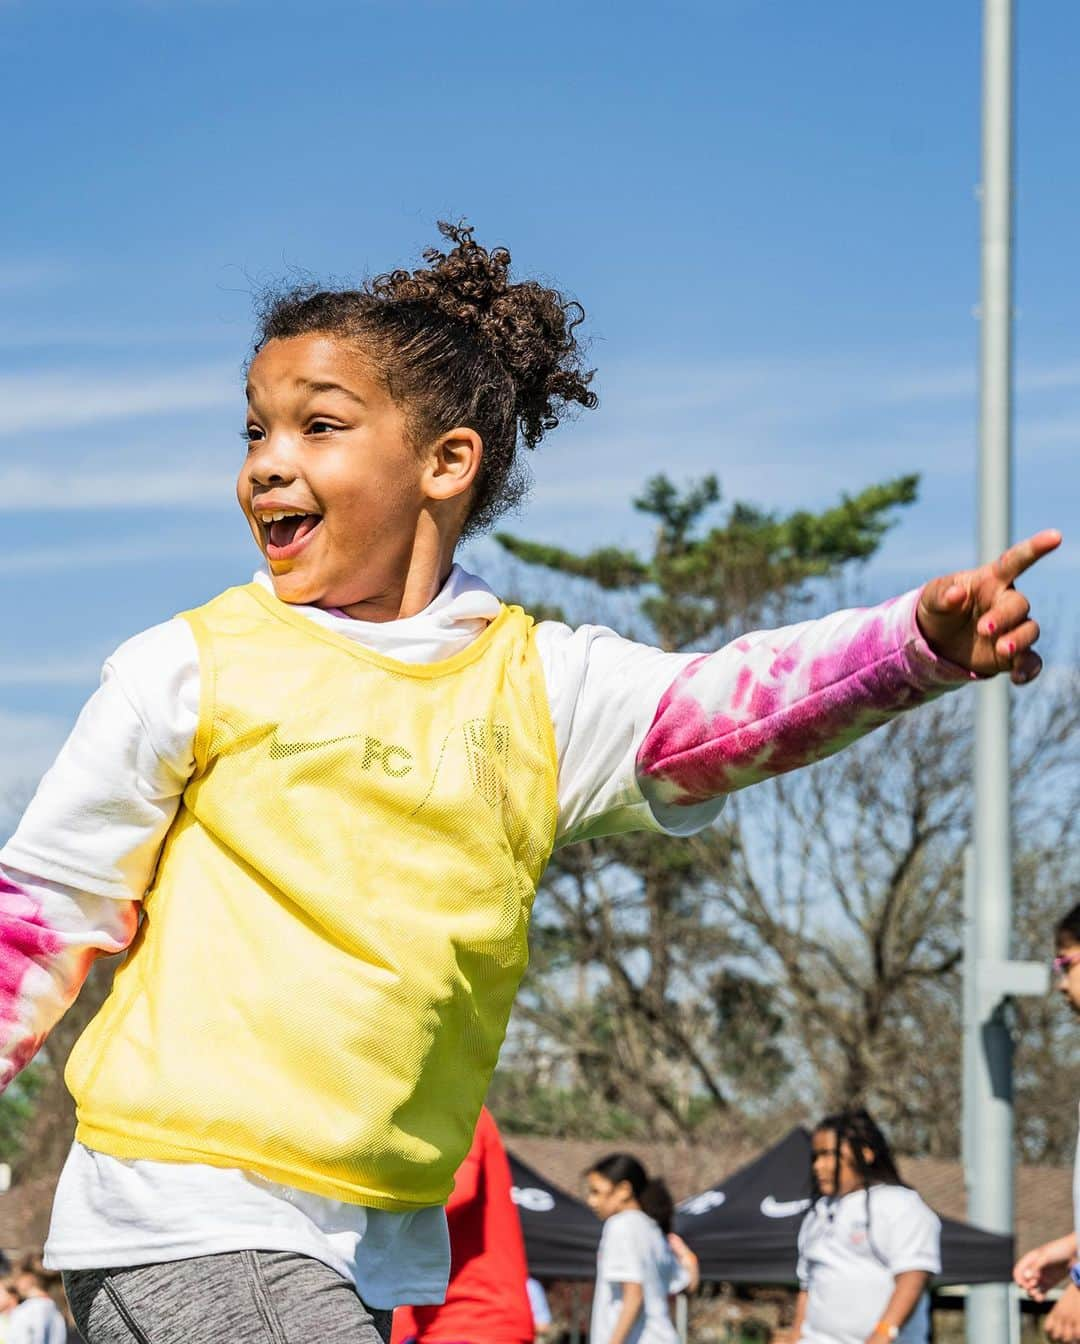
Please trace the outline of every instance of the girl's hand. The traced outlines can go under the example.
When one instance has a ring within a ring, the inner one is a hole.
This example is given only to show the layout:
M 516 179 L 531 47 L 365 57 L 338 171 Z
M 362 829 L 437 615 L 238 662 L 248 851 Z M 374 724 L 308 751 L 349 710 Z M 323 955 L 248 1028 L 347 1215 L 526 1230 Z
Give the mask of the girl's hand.
M 684 1291 L 691 1293 L 695 1293 L 700 1285 L 700 1275 L 699 1258 L 679 1235 L 675 1233 L 667 1233 L 667 1240 L 687 1279 Z
M 1067 1237 L 1040 1246 L 1027 1253 L 1017 1261 L 1013 1269 L 1013 1281 L 1033 1299 L 1038 1302 L 1044 1301 L 1048 1290 L 1055 1286 L 1067 1273 L 1076 1249 L 1075 1237 Z
M 1046 530 L 1012 546 L 991 564 L 933 581 L 924 586 L 916 613 L 921 633 L 938 655 L 984 678 L 1008 670 L 1014 684 L 1022 684 L 1036 677 L 1043 663 L 1032 647 L 1040 634 L 1038 624 L 1029 618 L 1029 602 L 1014 586 L 1015 580 L 1035 562 L 1058 547 L 1062 536 L 1055 530 Z
M 1044 1328 L 1047 1337 L 1058 1344 L 1076 1344 L 1080 1339 L 1080 1290 L 1070 1283 L 1045 1319 Z

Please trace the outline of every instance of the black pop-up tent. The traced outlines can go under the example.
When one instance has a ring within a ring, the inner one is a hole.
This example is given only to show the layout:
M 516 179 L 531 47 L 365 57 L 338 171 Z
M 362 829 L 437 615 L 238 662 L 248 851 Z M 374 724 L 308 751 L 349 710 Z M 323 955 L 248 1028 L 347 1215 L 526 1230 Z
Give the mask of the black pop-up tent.
M 797 1238 L 800 1224 L 810 1202 L 810 1132 L 800 1127 L 790 1132 L 780 1143 L 712 1188 L 680 1204 L 675 1227 L 699 1257 L 704 1280 L 761 1284 L 794 1282 L 796 1276 Z M 942 1272 L 937 1284 L 972 1284 L 1009 1281 L 1014 1258 L 1012 1238 L 991 1234 L 960 1222 L 942 1218 Z
M 591 1280 L 595 1277 L 597 1251 L 602 1225 L 587 1206 L 547 1180 L 508 1150 L 512 1181 L 512 1195 L 518 1210 L 524 1236 L 529 1271 L 534 1277 L 568 1280 Z

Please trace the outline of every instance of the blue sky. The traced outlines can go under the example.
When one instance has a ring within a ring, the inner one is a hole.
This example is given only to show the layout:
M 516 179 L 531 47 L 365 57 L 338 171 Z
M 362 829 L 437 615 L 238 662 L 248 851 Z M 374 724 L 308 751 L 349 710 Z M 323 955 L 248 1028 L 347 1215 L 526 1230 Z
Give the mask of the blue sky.
M 249 576 L 256 556 L 231 494 L 244 414 L 240 390 L 255 288 L 294 269 L 345 279 L 416 261 L 440 217 L 469 217 L 483 242 L 509 244 L 520 273 L 552 278 L 586 304 L 601 407 L 555 433 L 535 456 L 536 489 L 515 530 L 572 546 L 646 541 L 647 527 L 628 499 L 659 468 L 682 480 L 715 470 L 727 496 L 781 509 L 821 505 L 893 473 L 921 471 L 924 491 L 867 575 L 868 592 L 883 595 L 973 558 L 981 6 L 973 0 L 911 0 L 901 7 L 854 0 L 684 0 L 662 4 L 394 0 L 0 0 L 6 176 L 0 267 L 0 510 L 7 543 L 0 613 L 0 791 L 38 774 L 95 682 L 102 658 L 128 635 Z M 1074 55 L 1080 43 L 1080 8 L 1068 0 L 1018 6 L 1017 530 L 1059 525 L 1067 546 L 1029 586 L 1060 625 L 1078 572 L 1080 344 L 1075 315 L 1080 224 Z M 482 545 L 468 556 L 478 569 L 494 562 Z

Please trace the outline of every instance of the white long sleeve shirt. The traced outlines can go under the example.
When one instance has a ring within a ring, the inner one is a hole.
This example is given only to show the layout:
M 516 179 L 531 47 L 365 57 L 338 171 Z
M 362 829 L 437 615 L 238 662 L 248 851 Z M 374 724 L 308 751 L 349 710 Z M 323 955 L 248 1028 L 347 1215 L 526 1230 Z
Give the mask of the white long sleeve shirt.
M 536 635 L 555 731 L 559 771 L 557 845 L 637 828 L 689 834 L 716 818 L 727 792 L 819 758 L 904 710 L 968 678 L 933 655 L 915 626 L 916 593 L 892 603 L 747 636 L 711 655 L 671 654 L 623 639 L 604 627 L 540 623 Z M 200 694 L 198 659 L 189 625 L 174 619 L 129 640 L 106 663 L 103 678 L 9 843 L 0 851 L 0 1085 L 28 1061 L 76 994 L 95 956 L 122 951 L 135 933 L 138 906 L 191 773 Z M 376 1307 L 441 1301 L 449 1266 L 443 1210 L 393 1214 L 339 1203 L 267 1182 L 251 1174 L 186 1164 L 119 1161 L 75 1144 L 58 1187 L 46 1256 L 53 1267 L 74 1269 L 154 1262 L 253 1247 L 311 1254 L 353 1280 L 365 1301 Z M 499 612 L 499 601 L 485 583 L 456 567 L 431 605 L 413 618 L 385 623 L 360 622 L 312 607 L 296 611 L 400 662 L 444 660 L 469 644 Z

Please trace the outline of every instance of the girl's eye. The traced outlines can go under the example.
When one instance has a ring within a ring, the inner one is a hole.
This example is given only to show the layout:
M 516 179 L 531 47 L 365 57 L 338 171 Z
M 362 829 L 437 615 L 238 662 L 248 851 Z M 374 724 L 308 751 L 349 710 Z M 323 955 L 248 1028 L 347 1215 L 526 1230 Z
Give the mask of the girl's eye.
M 308 428 L 308 433 L 318 435 L 334 431 L 338 426 L 330 422 L 323 420 L 316 420 L 311 422 Z
M 260 440 L 263 436 L 263 432 L 258 426 L 252 425 L 248 425 L 242 432 L 241 437 L 249 442 L 255 442 Z

